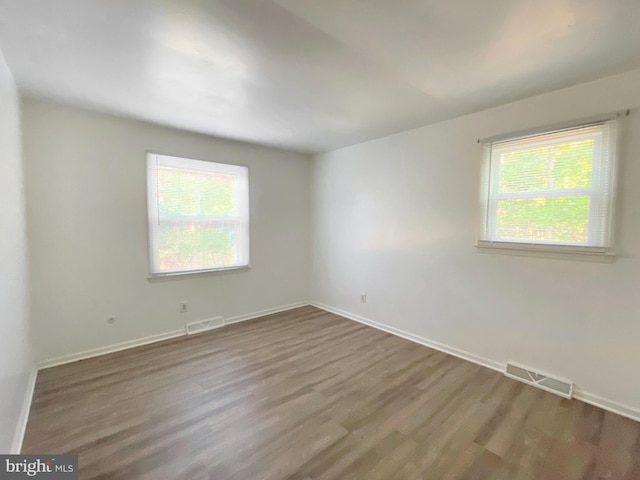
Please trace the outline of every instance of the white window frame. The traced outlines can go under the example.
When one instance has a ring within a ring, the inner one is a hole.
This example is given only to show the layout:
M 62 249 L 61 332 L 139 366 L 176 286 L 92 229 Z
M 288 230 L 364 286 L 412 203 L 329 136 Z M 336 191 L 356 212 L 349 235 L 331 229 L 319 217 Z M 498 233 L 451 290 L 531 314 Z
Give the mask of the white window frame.
M 592 177 L 597 180 L 589 188 L 544 191 L 499 193 L 499 167 L 492 160 L 492 152 L 499 151 L 501 143 L 532 137 L 541 137 L 565 131 L 569 134 L 574 129 L 610 122 L 618 122 L 619 118 L 629 115 L 629 110 L 599 117 L 499 136 L 477 141 L 483 146 L 484 153 L 483 158 L 481 193 L 481 222 L 478 240 L 476 247 L 480 253 L 489 253 L 589 261 L 607 263 L 615 261 L 614 240 L 613 236 L 614 228 L 618 162 L 617 151 L 618 135 L 614 135 L 613 153 L 610 161 L 609 184 L 608 189 L 610 197 L 604 206 L 601 193 L 606 186 L 602 184 L 605 176 L 601 174 Z M 521 242 L 490 239 L 491 233 L 495 231 L 495 214 L 498 200 L 511 199 L 567 196 L 588 195 L 591 200 L 587 237 L 590 245 L 601 242 L 602 246 L 593 246 L 556 242 Z M 608 225 L 604 234 L 606 238 L 595 239 L 596 233 L 594 229 L 595 219 L 600 214 L 606 215 Z M 604 168 L 601 155 L 595 154 L 593 162 L 593 172 L 600 171 Z M 601 142 L 596 142 L 593 149 L 602 149 Z M 584 136 L 576 132 L 575 139 Z M 602 208 L 608 208 L 607 212 L 602 212 Z
M 147 196 L 148 230 L 149 279 L 167 277 L 211 273 L 225 271 L 251 268 L 250 261 L 251 242 L 250 237 L 250 205 L 249 172 L 247 166 L 221 163 L 162 154 L 147 151 Z M 239 207 L 240 213 L 239 220 L 229 219 L 225 217 L 209 216 L 200 218 L 204 222 L 241 221 L 245 227 L 242 231 L 242 236 L 246 244 L 246 253 L 241 256 L 241 262 L 235 265 L 213 268 L 182 270 L 160 271 L 158 265 L 157 251 L 154 239 L 154 228 L 159 225 L 157 172 L 159 161 L 164 166 L 236 175 L 240 174 L 245 183 L 243 190 L 239 194 Z

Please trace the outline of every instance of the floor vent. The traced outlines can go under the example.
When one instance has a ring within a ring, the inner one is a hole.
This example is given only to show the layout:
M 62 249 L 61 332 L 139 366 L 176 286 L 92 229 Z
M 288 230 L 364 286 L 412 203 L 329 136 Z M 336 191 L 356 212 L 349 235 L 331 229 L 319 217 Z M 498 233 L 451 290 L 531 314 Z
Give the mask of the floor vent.
M 527 367 L 510 362 L 506 366 L 505 375 L 510 378 L 521 381 L 528 384 L 561 396 L 568 399 L 572 398 L 573 382 L 565 380 L 535 371 Z
M 224 325 L 224 318 L 220 316 L 209 319 L 193 322 L 186 324 L 186 333 L 189 335 L 200 333 L 209 330 L 213 329 L 218 328 Z

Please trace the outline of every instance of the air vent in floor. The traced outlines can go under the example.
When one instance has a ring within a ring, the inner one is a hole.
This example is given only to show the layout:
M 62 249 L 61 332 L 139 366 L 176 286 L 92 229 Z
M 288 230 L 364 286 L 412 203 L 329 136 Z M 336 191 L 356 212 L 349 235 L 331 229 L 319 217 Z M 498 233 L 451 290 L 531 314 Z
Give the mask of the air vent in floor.
M 186 334 L 190 335 L 199 333 L 224 326 L 224 318 L 220 316 L 209 319 L 193 322 L 186 324 Z
M 510 378 L 521 381 L 528 384 L 559 395 L 566 398 L 572 398 L 573 382 L 561 379 L 545 374 L 536 371 L 527 367 L 509 362 L 506 367 L 505 375 Z

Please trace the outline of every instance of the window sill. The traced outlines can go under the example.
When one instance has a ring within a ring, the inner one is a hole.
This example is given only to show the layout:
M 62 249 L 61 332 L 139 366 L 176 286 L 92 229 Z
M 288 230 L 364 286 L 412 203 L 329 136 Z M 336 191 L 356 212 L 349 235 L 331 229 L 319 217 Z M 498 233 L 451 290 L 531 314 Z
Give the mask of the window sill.
M 604 248 L 586 247 L 578 247 L 558 245 L 550 245 L 530 244 L 511 242 L 478 241 L 476 248 L 479 253 L 490 254 L 508 255 L 534 257 L 564 260 L 593 262 L 598 263 L 613 263 L 616 258 L 616 254 Z
M 237 266 L 213 269 L 165 273 L 159 274 L 150 274 L 147 278 L 149 282 L 158 282 L 182 279 L 187 278 L 195 278 L 227 273 L 231 273 L 251 269 L 251 265 L 244 265 L 240 266 Z

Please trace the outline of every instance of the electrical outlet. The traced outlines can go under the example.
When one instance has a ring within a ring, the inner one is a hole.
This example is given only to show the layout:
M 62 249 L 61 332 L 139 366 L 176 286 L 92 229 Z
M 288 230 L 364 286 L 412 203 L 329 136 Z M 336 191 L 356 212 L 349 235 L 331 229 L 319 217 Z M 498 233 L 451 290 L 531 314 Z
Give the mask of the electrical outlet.
M 362 303 L 366 303 L 367 301 L 367 295 L 366 293 L 362 293 L 361 296 L 361 301 Z
M 188 310 L 187 303 L 181 303 L 180 306 L 180 313 L 186 313 Z
M 114 324 L 116 322 L 116 318 L 114 317 L 108 317 L 106 321 L 109 324 Z

